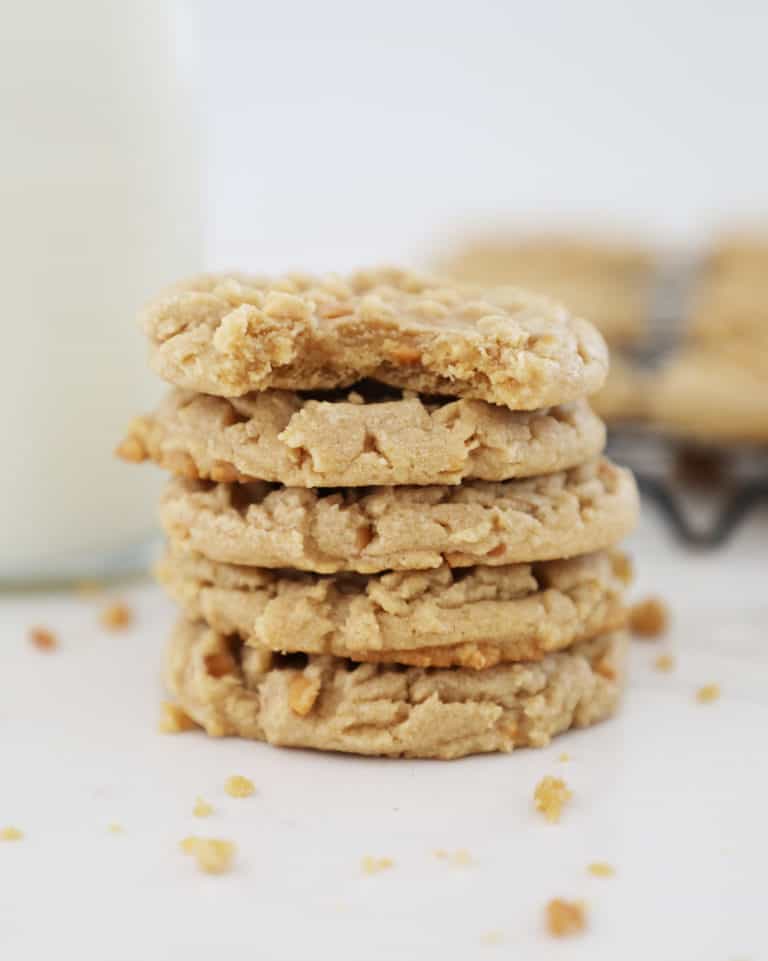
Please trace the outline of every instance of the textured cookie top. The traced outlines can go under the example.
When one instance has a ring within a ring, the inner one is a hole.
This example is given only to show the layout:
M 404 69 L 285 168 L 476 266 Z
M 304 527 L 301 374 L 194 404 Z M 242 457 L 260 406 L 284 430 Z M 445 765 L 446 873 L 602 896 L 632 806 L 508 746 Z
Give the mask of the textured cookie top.
M 182 620 L 174 631 L 167 657 L 167 683 L 186 713 L 213 735 L 238 735 L 279 745 L 375 755 L 451 758 L 487 751 L 509 751 L 518 746 L 545 746 L 553 736 L 572 727 L 584 727 L 604 719 L 614 711 L 622 688 L 628 638 L 621 632 L 601 636 L 535 662 L 504 664 L 484 670 L 403 668 L 395 665 L 361 664 L 330 656 L 274 655 L 262 649 L 230 644 L 230 639 L 201 623 Z
M 531 479 L 500 482 L 468 481 L 459 486 L 413 486 L 308 490 L 263 484 L 215 484 L 175 479 L 168 485 L 161 503 L 161 522 L 175 546 L 222 562 L 273 568 L 289 568 L 327 573 L 346 570 L 368 573 L 387 570 L 418 570 L 447 564 L 457 567 L 479 564 L 493 566 L 522 562 L 565 558 L 615 545 L 634 525 L 639 507 L 632 474 L 603 459 L 573 469 Z
M 157 578 L 192 619 L 202 619 L 223 634 L 237 634 L 248 644 L 274 651 L 332 655 L 358 660 L 441 667 L 457 665 L 481 670 L 500 662 L 536 659 L 548 653 L 625 625 L 622 570 L 617 559 L 604 552 L 560 561 L 455 570 L 447 566 L 420 572 L 406 571 L 367 576 L 354 574 L 322 575 L 272 571 L 260 568 L 220 564 L 196 555 L 170 550 L 156 567 Z
M 235 276 L 203 277 L 176 288 L 144 311 L 143 323 L 150 340 L 153 367 L 160 376 L 178 386 L 210 394 L 233 397 L 269 388 L 326 389 L 347 386 L 365 377 L 422 392 L 469 397 L 526 410 L 568 402 L 600 389 L 608 369 L 606 344 L 594 328 L 554 302 L 515 288 L 450 287 L 436 280 L 396 270 L 379 270 L 323 279 L 293 275 L 274 280 Z
M 175 389 L 153 414 L 135 419 L 117 453 L 126 460 L 137 462 L 149 459 L 180 476 L 227 482 L 262 480 L 305 487 L 419 484 L 456 484 L 466 477 L 496 480 L 546 473 L 572 467 L 599 454 L 604 447 L 605 427 L 586 401 L 538 411 L 512 411 L 505 407 L 467 399 L 441 401 L 374 384 L 374 392 L 359 389 L 342 396 L 269 390 L 229 399 Z

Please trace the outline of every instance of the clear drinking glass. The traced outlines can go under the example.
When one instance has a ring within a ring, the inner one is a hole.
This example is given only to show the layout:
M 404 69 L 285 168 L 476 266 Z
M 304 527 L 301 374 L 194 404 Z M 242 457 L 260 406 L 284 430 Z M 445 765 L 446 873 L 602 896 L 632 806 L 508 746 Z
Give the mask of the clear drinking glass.
M 202 250 L 195 7 L 161 0 L 81 0 L 59 4 L 27 0 L 4 19 L 0 39 L 0 108 L 4 129 L 0 159 L 0 260 L 3 276 L 0 370 L 0 584 L 38 583 L 114 574 L 136 567 L 153 530 L 153 507 L 159 480 L 152 471 L 132 468 L 115 460 L 112 453 L 129 419 L 153 403 L 160 388 L 147 369 L 142 339 L 134 320 L 137 308 L 162 286 L 200 269 Z

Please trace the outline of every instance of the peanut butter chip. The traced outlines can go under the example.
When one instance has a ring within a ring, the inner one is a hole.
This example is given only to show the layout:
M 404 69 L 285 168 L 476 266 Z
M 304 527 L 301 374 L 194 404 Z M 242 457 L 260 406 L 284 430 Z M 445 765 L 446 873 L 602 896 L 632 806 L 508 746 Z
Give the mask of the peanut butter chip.
M 321 684 L 319 679 L 309 679 L 302 675 L 298 675 L 290 681 L 288 694 L 289 706 L 294 713 L 302 717 L 308 715 L 312 709 L 320 692 Z
M 228 674 L 233 673 L 236 669 L 236 663 L 232 656 L 225 652 L 216 652 L 205 657 L 204 661 L 207 673 L 214 678 L 221 678 Z
M 610 865 L 604 862 L 593 862 L 588 867 L 588 872 L 593 876 L 603 878 L 613 877 L 615 874 L 615 869 Z

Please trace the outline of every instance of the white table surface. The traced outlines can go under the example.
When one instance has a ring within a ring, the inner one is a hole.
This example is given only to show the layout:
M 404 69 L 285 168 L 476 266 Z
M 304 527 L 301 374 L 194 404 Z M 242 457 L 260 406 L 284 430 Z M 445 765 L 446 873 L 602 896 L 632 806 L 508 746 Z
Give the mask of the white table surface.
M 664 642 L 633 642 L 631 683 L 622 713 L 613 722 L 556 739 L 549 748 L 442 763 L 373 760 L 285 750 L 234 740 L 210 740 L 200 733 L 161 737 L 157 732 L 161 650 L 174 612 L 153 586 L 139 585 L 121 592 L 136 612 L 136 625 L 125 633 L 107 634 L 97 623 L 103 599 L 60 596 L 0 598 L 0 826 L 18 825 L 26 834 L 19 843 L 0 843 L 0 958 L 4 961 L 59 958 L 83 961 L 194 961 L 228 956 L 269 961 L 487 958 L 691 961 L 757 961 L 768 956 L 768 760 L 768 516 L 763 516 L 725 550 L 696 556 L 677 548 L 650 511 L 632 543 L 638 570 L 635 597 L 656 591 L 671 603 L 675 623 Z M 205 877 L 177 845 L 189 833 L 233 839 L 239 848 L 233 872 Z M 589 930 L 578 938 L 555 942 L 543 930 L 543 905 L 555 895 L 587 901 Z M 549 825 L 532 809 L 532 788 L 545 773 L 564 776 L 575 794 L 559 825 Z M 46 656 L 29 646 L 26 629 L 39 622 L 60 636 L 60 649 Z M 233 772 L 249 776 L 257 786 L 256 796 L 239 801 L 224 794 L 223 783 Z M 374 877 L 362 874 L 362 856 L 392 857 L 395 867 Z M 710 681 L 722 685 L 722 699 L 708 706 L 696 703 L 695 689 Z M 437 859 L 433 851 L 467 849 L 474 863 L 458 867 Z M 651 663 L 662 649 L 676 653 L 676 671 L 657 673 Z M 598 859 L 616 866 L 614 879 L 593 879 L 585 868 Z M 214 804 L 216 814 L 202 821 L 190 813 L 197 794 Z M 120 836 L 107 831 L 110 821 L 124 826 Z M 500 932 L 499 944 L 483 941 L 489 932 Z

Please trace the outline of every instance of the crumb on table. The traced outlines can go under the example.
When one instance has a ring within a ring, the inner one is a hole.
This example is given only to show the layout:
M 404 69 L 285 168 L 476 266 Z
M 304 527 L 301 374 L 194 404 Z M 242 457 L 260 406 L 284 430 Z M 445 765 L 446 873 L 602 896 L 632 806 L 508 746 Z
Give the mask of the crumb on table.
M 229 870 L 236 851 L 234 843 L 228 840 L 193 836 L 189 836 L 181 841 L 180 845 L 183 852 L 192 855 L 196 858 L 198 866 L 204 873 L 217 874 L 225 873 Z
M 593 862 L 588 865 L 588 872 L 593 876 L 603 878 L 613 877 L 615 874 L 615 869 L 609 864 L 605 862 Z
M 38 650 L 49 652 L 58 647 L 58 639 L 54 632 L 44 627 L 37 626 L 30 629 L 29 634 L 29 640 Z
M 394 863 L 392 859 L 385 857 L 379 858 L 367 855 L 362 858 L 361 867 L 364 874 L 369 875 L 376 874 L 393 867 Z
M 251 796 L 255 791 L 255 786 L 251 780 L 241 775 L 233 775 L 228 778 L 224 787 L 226 793 L 235 798 L 243 798 Z
M 212 805 L 203 798 L 198 796 L 196 799 L 192 814 L 197 817 L 208 817 L 213 813 L 214 809 Z
M 656 670 L 663 672 L 669 672 L 673 670 L 675 666 L 675 658 L 671 654 L 663 653 L 657 656 L 654 661 L 654 666 Z
M 133 613 L 126 603 L 120 601 L 116 601 L 106 606 L 102 611 L 100 615 L 100 621 L 103 627 L 109 630 L 118 631 L 126 628 L 133 622 Z
M 547 928 L 550 934 L 555 937 L 568 937 L 582 932 L 586 926 L 586 916 L 583 902 L 566 900 L 557 898 L 549 901 L 546 907 L 546 918 Z
M 0 841 L 18 841 L 23 839 L 24 835 L 20 829 L 12 826 L 10 826 L 0 829 Z
M 563 806 L 572 798 L 572 792 L 568 789 L 564 780 L 550 776 L 545 776 L 537 785 L 534 792 L 534 802 L 537 810 L 544 814 L 547 820 L 552 823 L 559 822 Z
M 459 849 L 453 852 L 442 849 L 436 849 L 433 853 L 437 859 L 444 860 L 455 866 L 466 866 L 473 863 L 472 855 L 465 849 Z
M 170 702 L 163 702 L 161 706 L 161 714 L 159 724 L 159 731 L 162 733 L 175 734 L 193 730 L 198 728 L 196 722 L 177 705 Z
M 649 597 L 637 603 L 630 608 L 629 615 L 629 627 L 634 634 L 641 637 L 652 638 L 660 636 L 666 631 L 669 621 L 669 613 L 666 605 L 659 597 Z
M 122 825 L 116 822 L 113 822 L 108 825 L 108 831 L 113 834 L 119 834 L 123 833 L 123 829 Z
M 719 685 L 715 683 L 710 683 L 699 688 L 696 693 L 696 698 L 699 703 L 710 703 L 719 699 L 721 692 Z
M 558 757 L 558 761 L 565 763 L 565 762 L 569 762 L 571 759 L 570 755 L 566 752 L 562 752 Z

